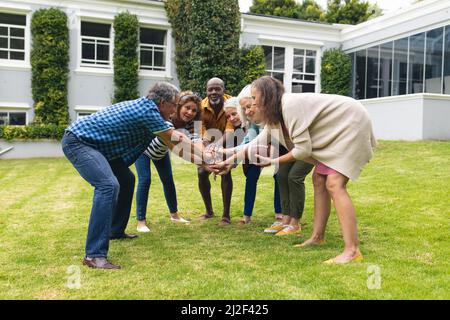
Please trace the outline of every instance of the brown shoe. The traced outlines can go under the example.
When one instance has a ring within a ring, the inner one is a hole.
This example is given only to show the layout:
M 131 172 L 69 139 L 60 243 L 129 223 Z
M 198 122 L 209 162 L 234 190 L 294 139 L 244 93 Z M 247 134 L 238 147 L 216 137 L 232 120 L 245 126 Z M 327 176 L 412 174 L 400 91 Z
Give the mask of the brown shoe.
M 230 219 L 226 217 L 222 217 L 221 221 L 219 223 L 220 226 L 226 226 L 231 224 L 231 220 Z
M 199 219 L 200 220 L 206 220 L 212 218 L 213 218 L 214 215 L 212 214 L 204 214 L 200 216 Z
M 110 240 L 125 239 L 134 239 L 138 237 L 137 235 L 132 234 L 128 234 L 124 233 L 124 234 L 117 236 L 112 236 L 111 235 Z
M 121 269 L 121 267 L 117 265 L 115 265 L 111 263 L 104 257 L 95 257 L 93 258 L 85 257 L 82 263 L 87 266 L 91 268 L 102 269 Z

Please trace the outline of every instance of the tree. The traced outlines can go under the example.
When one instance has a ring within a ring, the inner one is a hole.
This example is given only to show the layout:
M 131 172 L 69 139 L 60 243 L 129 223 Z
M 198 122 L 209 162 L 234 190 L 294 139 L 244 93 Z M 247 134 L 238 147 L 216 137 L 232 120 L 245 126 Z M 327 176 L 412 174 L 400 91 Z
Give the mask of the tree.
M 324 19 L 325 17 L 325 13 L 323 9 L 313 0 L 305 0 L 299 5 L 298 18 L 300 19 L 310 21 L 319 21 Z
M 249 10 L 249 12 L 258 14 L 278 16 L 286 17 L 291 18 L 299 18 L 299 5 L 293 0 L 253 0 L 253 3 Z
M 211 77 L 221 77 L 225 82 L 227 91 L 234 94 L 238 92 L 239 78 L 239 53 L 240 19 L 238 0 L 167 0 L 166 9 L 173 29 L 177 49 L 176 54 L 177 73 L 182 88 L 200 92 L 204 92 L 206 83 Z
M 361 23 L 367 21 L 372 13 L 369 10 L 369 3 L 364 1 L 356 0 L 327 0 L 328 7 L 327 12 L 325 16 L 325 20 L 330 23 L 355 24 Z

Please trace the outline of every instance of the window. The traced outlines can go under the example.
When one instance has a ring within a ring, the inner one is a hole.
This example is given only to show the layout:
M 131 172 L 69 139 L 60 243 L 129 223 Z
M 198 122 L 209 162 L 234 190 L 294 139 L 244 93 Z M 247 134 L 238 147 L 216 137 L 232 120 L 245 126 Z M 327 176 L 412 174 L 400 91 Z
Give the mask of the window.
M 167 30 L 161 30 L 145 28 L 141 28 L 140 31 L 140 68 L 145 70 L 164 71 L 166 70 L 167 34 Z
M 393 48 L 393 42 L 390 42 L 380 45 L 380 52 L 379 83 L 379 89 L 378 96 L 381 97 L 391 96 L 392 90 L 392 64 L 393 58 L 392 60 Z
M 0 125 L 26 125 L 26 112 L 22 112 L 4 111 L 0 111 Z
M 406 88 L 407 90 L 407 83 L 408 49 L 408 38 L 398 40 L 394 41 L 394 49 L 393 72 L 393 88 L 392 95 L 403 95 L 407 93 Z
M 283 82 L 284 82 L 285 62 L 285 48 L 281 47 L 267 46 L 263 46 L 264 51 L 265 55 L 266 65 L 266 75 L 269 75 Z
M 111 41 L 110 37 L 111 29 L 111 24 L 105 24 L 81 21 L 81 64 L 86 66 L 106 68 L 110 66 L 110 49 Z
M 367 69 L 366 66 L 367 59 L 366 54 L 367 56 L 366 49 L 356 52 L 355 73 L 355 98 L 358 99 L 365 99 L 366 95 L 365 91 L 366 89 L 366 73 Z
M 374 98 L 378 98 L 379 80 L 379 46 L 378 46 L 367 49 L 367 82 L 366 95 L 366 99 Z
M 81 119 L 82 118 L 90 115 L 96 112 L 78 112 L 77 115 L 77 119 Z
M 425 70 L 425 92 L 432 93 L 441 93 L 442 65 L 443 28 L 439 28 L 426 32 L 426 47 Z
M 25 61 L 25 39 L 26 17 L 25 15 L 12 14 L 6 13 L 0 13 L 0 59 L 13 60 L 18 60 Z
M 316 75 L 315 71 L 316 67 L 316 51 L 311 50 L 299 49 L 294 49 L 293 62 L 292 87 L 292 93 L 315 92 L 315 85 Z
M 424 61 L 425 39 L 425 33 L 421 33 L 410 37 L 409 46 L 409 61 L 408 84 L 408 93 L 412 94 L 415 93 L 422 93 L 424 88 L 423 84 L 424 74 Z
M 444 74 L 443 93 L 446 94 L 450 94 L 450 25 L 449 25 L 445 27 L 445 36 L 444 49 L 445 47 L 444 56 Z

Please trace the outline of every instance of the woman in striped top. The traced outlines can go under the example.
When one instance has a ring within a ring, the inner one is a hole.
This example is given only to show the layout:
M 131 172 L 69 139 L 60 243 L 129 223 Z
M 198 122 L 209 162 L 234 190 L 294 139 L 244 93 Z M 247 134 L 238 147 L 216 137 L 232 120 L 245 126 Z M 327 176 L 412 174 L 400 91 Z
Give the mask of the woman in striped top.
M 146 217 L 149 191 L 151 183 L 151 172 L 150 159 L 156 168 L 162 184 L 167 205 L 169 209 L 171 221 L 186 223 L 190 222 L 184 219 L 178 214 L 176 190 L 173 178 L 172 170 L 168 148 L 157 136 L 150 144 L 144 153 L 138 159 L 135 164 L 138 177 L 138 183 L 136 195 L 136 213 L 138 222 L 137 226 L 137 230 L 141 232 L 149 232 L 150 230 L 147 225 Z M 190 91 L 186 91 L 181 93 L 176 115 L 172 116 L 172 122 L 170 126 L 176 129 L 187 131 L 188 137 L 194 142 L 199 141 L 199 135 L 194 132 L 194 122 L 200 118 L 200 108 L 201 98 Z

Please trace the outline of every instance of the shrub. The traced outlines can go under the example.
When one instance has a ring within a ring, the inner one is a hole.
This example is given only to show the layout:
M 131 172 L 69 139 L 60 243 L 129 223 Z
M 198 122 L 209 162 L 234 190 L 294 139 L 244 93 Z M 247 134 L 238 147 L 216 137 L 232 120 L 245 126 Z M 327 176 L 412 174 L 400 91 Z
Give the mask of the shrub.
M 321 74 L 321 89 L 322 93 L 337 94 L 347 96 L 349 96 L 351 91 L 351 76 L 352 66 L 350 57 L 340 49 L 333 49 L 325 51 L 322 59 Z
M 240 18 L 238 0 L 167 0 L 166 5 L 166 10 L 172 26 L 177 49 L 176 54 L 177 73 L 182 88 L 204 93 L 206 82 L 212 77 L 219 77 L 224 80 L 228 92 L 232 94 L 238 93 L 240 89 L 239 72 L 239 52 Z
M 22 126 L 0 126 L 0 139 L 10 140 L 17 139 L 28 139 L 32 140 L 37 139 L 50 139 L 61 140 L 65 130 L 66 126 L 64 125 L 59 125 L 51 124 L 47 125 L 41 124 L 32 124 L 34 125 Z
M 265 58 L 264 51 L 262 47 L 257 45 L 252 45 L 241 48 L 240 53 L 240 59 L 239 66 L 240 64 L 239 73 L 239 89 L 243 88 L 245 85 L 249 84 L 258 78 L 264 75 L 266 67 L 265 62 Z
M 139 66 L 138 54 L 139 34 L 139 23 L 136 15 L 133 15 L 128 12 L 123 12 L 116 15 L 114 22 L 114 29 L 115 33 L 114 44 L 114 82 L 115 86 L 114 103 L 122 101 L 135 99 L 139 96 L 138 88 L 139 76 L 138 78 Z
M 31 52 L 32 78 L 32 93 L 34 101 L 35 116 L 35 122 L 44 124 L 67 125 L 69 118 L 68 114 L 67 87 L 69 72 L 68 64 L 69 62 L 69 34 L 67 24 L 67 15 L 59 9 L 51 8 L 49 9 L 41 9 L 35 12 L 32 17 L 31 28 L 32 40 L 33 46 Z

